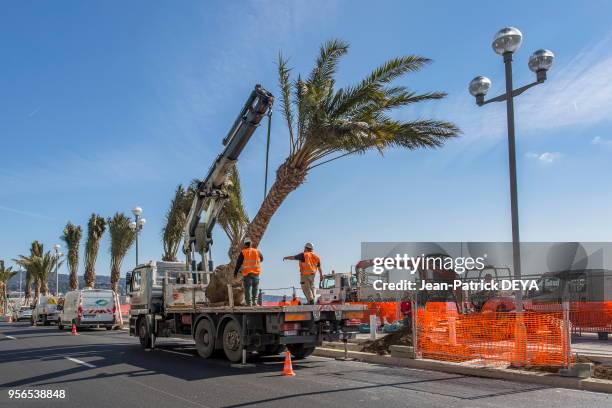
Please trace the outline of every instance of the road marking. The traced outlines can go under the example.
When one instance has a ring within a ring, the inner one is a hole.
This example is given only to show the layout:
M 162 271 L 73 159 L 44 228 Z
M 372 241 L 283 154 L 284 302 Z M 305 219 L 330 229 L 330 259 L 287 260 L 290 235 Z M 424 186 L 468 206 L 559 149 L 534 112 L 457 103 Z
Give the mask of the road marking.
M 13 340 L 17 340 L 17 338 L 12 336 L 6 335 L 4 336 L 7 338 Z
M 172 350 L 162 349 L 156 349 L 165 352 L 177 354 L 186 356 L 193 357 L 193 354 L 181 352 L 176 351 Z
M 178 395 L 168 392 L 167 392 L 155 387 L 152 387 L 146 384 L 129 377 L 125 376 L 123 378 L 127 381 L 133 382 L 151 390 L 158 392 L 185 402 L 203 408 L 210 408 L 209 406 L 190 400 Z
M 69 357 L 64 357 L 67 359 L 78 364 L 83 365 L 90 368 L 95 368 L 95 365 L 93 365 L 75 358 Z

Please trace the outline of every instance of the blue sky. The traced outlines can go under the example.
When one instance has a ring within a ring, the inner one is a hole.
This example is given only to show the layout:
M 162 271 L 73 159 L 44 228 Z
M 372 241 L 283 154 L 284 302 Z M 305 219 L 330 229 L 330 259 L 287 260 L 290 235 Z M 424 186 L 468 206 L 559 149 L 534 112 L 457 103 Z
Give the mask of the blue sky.
M 260 83 L 278 95 L 275 63 L 279 50 L 290 57 L 295 72 L 308 73 L 321 42 L 338 37 L 351 43 L 351 50 L 340 66 L 338 85 L 352 84 L 389 57 L 417 53 L 434 59 L 433 65 L 399 82 L 419 91 L 442 90 L 449 93 L 448 99 L 398 112 L 401 118 L 433 117 L 455 121 L 464 133 L 438 151 L 390 151 L 382 158 L 375 154 L 340 160 L 313 170 L 304 186 L 292 194 L 274 218 L 260 247 L 266 258 L 262 285 L 265 289 L 297 284 L 296 265 L 281 262 L 282 256 L 297 252 L 306 241 L 314 242 L 326 269 L 346 270 L 359 259 L 361 241 L 501 241 L 510 239 L 505 112 L 503 103 L 477 108 L 467 90 L 467 83 L 479 73 L 493 79 L 492 95 L 503 89 L 503 63 L 490 47 L 493 34 L 506 24 L 521 28 L 525 41 L 515 57 L 515 78 L 517 86 L 534 80 L 526 65 L 530 53 L 539 48 L 551 48 L 557 57 L 547 83 L 532 89 L 517 100 L 517 136 L 521 230 L 524 241 L 610 241 L 612 228 L 610 175 L 612 168 L 612 31 L 609 21 L 611 2 L 514 1 L 512 7 L 496 2 L 411 1 L 325 1 L 41 2 L 19 1 L 0 4 L 0 42 L 2 74 L 0 78 L 0 136 L 3 142 L 0 178 L 0 259 L 8 260 L 26 252 L 33 238 L 52 247 L 68 220 L 84 225 L 92 211 L 107 216 L 140 205 L 148 222 L 141 236 L 142 259 L 158 259 L 161 254 L 161 231 L 164 214 L 176 185 L 203 176 L 220 149 L 221 141 L 254 84 Z M 253 217 L 262 199 L 266 131 L 258 130 L 239 163 L 248 211 Z M 286 154 L 287 133 L 278 113 L 272 131 L 271 168 L 275 169 Z M 109 274 L 108 240 L 104 237 L 96 273 Z M 224 262 L 227 242 L 218 230 L 213 254 L 217 263 Z M 125 260 L 124 269 L 133 264 L 133 250 Z

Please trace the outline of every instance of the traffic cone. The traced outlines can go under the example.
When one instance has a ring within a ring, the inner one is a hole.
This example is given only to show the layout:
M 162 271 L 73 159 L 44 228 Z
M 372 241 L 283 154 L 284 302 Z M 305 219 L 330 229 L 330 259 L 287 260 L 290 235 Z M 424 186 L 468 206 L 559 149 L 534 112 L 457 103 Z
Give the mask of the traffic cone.
M 71 331 L 71 335 L 73 336 L 77 336 L 78 335 L 76 325 L 74 322 L 72 325 Z
M 285 352 L 285 357 L 284 366 L 282 374 L 284 376 L 294 376 L 296 375 L 294 371 L 293 371 L 291 359 L 291 353 L 288 351 Z

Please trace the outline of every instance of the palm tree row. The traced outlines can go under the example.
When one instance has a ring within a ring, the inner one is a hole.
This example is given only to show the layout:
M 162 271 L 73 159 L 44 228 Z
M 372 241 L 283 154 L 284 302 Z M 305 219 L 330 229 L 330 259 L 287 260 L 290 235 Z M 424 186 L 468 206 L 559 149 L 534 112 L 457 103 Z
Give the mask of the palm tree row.
M 102 237 L 108 225 L 110 234 L 111 274 L 111 285 L 113 290 L 117 291 L 122 262 L 127 252 L 135 240 L 135 232 L 129 228 L 130 219 L 122 213 L 117 213 L 111 218 L 105 219 L 97 214 L 92 214 L 88 222 L 87 239 L 85 245 L 84 278 L 86 287 L 93 288 L 95 284 L 95 267 Z M 35 240 L 31 245 L 29 255 L 20 255 L 14 262 L 26 270 L 25 298 L 28 302 L 32 297 L 31 289 L 34 285 L 34 299 L 38 298 L 40 294 L 47 295 L 49 291 L 48 286 L 48 279 L 52 272 L 63 263 L 55 254 L 50 251 L 45 252 L 42 244 Z M 82 237 L 82 227 L 68 221 L 60 238 L 64 241 L 68 249 L 67 258 L 70 276 L 69 283 L 70 290 L 78 289 L 78 276 L 80 244 Z M 0 279 L 6 277 L 0 268 Z M 6 285 L 2 285 L 0 280 L 0 287 L 5 289 Z

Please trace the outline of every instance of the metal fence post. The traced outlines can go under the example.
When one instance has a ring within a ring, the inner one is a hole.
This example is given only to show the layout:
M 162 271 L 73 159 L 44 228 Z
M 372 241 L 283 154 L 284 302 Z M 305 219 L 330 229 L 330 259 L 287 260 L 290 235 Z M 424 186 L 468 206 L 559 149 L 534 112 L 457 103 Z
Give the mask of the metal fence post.
M 370 320 L 369 318 L 370 326 L 370 339 L 372 340 L 376 340 L 377 319 L 377 316 L 374 314 L 372 315 L 370 315 Z
M 563 307 L 563 319 L 562 348 L 564 363 L 565 367 L 569 367 L 571 360 L 571 325 L 569 316 L 570 314 L 569 305 L 569 301 L 564 300 L 562 305 Z
M 416 298 L 414 295 L 411 299 L 411 313 L 412 335 L 413 351 L 416 359 L 421 357 L 418 346 L 418 326 L 417 322 L 418 312 Z

